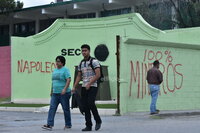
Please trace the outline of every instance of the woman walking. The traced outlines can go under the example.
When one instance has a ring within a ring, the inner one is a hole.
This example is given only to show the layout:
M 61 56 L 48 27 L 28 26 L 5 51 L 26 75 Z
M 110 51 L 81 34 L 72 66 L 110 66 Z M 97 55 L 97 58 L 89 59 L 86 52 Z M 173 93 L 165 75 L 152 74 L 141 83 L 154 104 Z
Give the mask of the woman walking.
M 42 127 L 43 129 L 52 130 L 52 128 L 54 125 L 54 119 L 59 103 L 61 103 L 64 114 L 65 124 L 64 129 L 73 127 L 72 126 L 71 121 L 71 116 L 69 104 L 69 100 L 71 96 L 71 90 L 69 86 L 70 84 L 71 78 L 69 69 L 65 67 L 65 63 L 66 61 L 64 57 L 62 56 L 57 56 L 56 59 L 56 64 L 57 68 L 53 71 L 52 76 L 52 87 L 50 95 L 51 95 L 51 99 L 50 106 L 48 114 L 47 124 Z

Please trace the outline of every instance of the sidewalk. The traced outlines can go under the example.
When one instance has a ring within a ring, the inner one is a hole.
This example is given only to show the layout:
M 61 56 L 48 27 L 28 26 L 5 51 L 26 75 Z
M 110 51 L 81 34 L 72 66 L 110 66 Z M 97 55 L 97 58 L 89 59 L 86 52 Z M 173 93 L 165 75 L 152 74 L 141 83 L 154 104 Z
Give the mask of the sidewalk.
M 180 110 L 166 111 L 167 110 L 163 111 L 161 110 L 159 114 L 154 115 L 150 115 L 149 112 L 137 112 L 124 114 L 126 115 L 141 116 L 148 116 L 155 117 L 153 116 L 161 118 L 171 117 L 186 116 L 191 116 L 200 115 L 200 110 Z
M 44 106 L 46 107 L 0 107 L 0 111 L 8 111 L 23 112 L 30 112 L 43 113 L 47 113 L 49 110 L 49 106 Z M 100 115 L 115 115 L 116 109 L 105 109 L 99 108 L 98 110 Z M 80 112 L 78 108 L 73 108 L 75 109 L 71 109 L 71 113 L 74 114 L 80 114 Z M 59 113 L 63 113 L 63 111 L 61 105 L 59 104 L 57 111 Z
M 43 113 L 47 113 L 49 110 L 49 106 L 46 106 L 42 107 L 0 107 L 0 111 L 7 111 L 22 112 L 30 112 Z M 99 114 L 102 115 L 115 115 L 116 111 L 116 109 L 108 109 L 98 108 Z M 111 100 L 109 101 L 95 101 L 96 104 L 116 104 L 116 101 Z M 73 108 L 75 109 L 71 109 L 71 113 L 74 114 L 80 114 L 79 108 Z M 57 113 L 63 113 L 62 107 L 60 103 L 57 109 Z M 9 102 L 1 102 L 4 103 L 11 103 Z M 70 102 L 71 104 L 71 101 Z
M 200 110 L 185 110 L 179 111 L 181 110 L 167 111 L 163 111 L 161 110 L 159 114 L 153 115 L 149 115 L 149 112 L 138 112 L 123 114 L 126 115 L 141 116 L 145 117 L 146 116 L 150 117 L 149 116 L 155 117 L 154 116 L 162 118 L 170 117 L 185 116 L 191 116 L 200 115 Z M 45 107 L 13 107 L 0 107 L 0 111 L 6 111 L 23 112 L 28 112 L 43 113 L 47 113 L 49 109 L 49 106 L 45 106 Z M 98 109 L 100 115 L 115 115 L 116 111 L 116 109 Z M 75 109 L 71 109 L 71 113 L 74 114 L 80 114 L 80 112 L 78 108 L 73 108 Z M 57 111 L 59 113 L 63 113 L 61 105 L 59 105 Z

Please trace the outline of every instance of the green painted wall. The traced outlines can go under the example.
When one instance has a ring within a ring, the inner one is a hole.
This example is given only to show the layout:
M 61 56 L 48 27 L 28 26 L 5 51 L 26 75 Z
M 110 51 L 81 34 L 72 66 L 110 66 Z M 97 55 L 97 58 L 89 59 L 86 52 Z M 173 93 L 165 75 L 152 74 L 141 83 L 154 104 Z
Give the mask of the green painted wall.
M 145 34 L 149 36 L 149 39 L 139 39 L 136 37 L 131 37 L 126 40 L 122 37 L 120 52 L 121 64 L 120 73 L 121 71 L 120 99 L 121 97 L 120 104 L 121 104 L 120 108 L 122 113 L 141 111 L 149 111 L 150 106 L 151 98 L 149 94 L 148 85 L 146 79 L 146 74 L 149 68 L 151 68 L 154 60 L 159 60 L 161 64 L 160 69 L 163 74 L 164 80 L 160 87 L 161 87 L 160 95 L 159 96 L 157 106 L 160 110 L 179 110 L 200 109 L 200 81 L 200 71 L 199 73 L 200 64 L 199 60 L 200 56 L 200 50 L 199 52 L 200 45 L 199 32 L 200 28 L 194 28 L 182 29 L 167 31 L 161 31 L 155 30 L 152 32 L 153 28 L 149 27 L 150 28 L 145 30 Z
M 200 50 L 193 50 L 174 48 L 165 47 L 143 46 L 136 45 L 127 45 L 126 49 L 127 51 L 123 58 L 128 58 L 122 62 L 127 64 L 126 67 L 123 67 L 122 79 L 128 83 L 121 83 L 122 101 L 121 99 L 122 105 L 126 105 L 126 106 L 122 112 L 143 111 L 149 110 L 149 107 L 151 99 L 148 92 L 148 85 L 146 81 L 146 72 L 152 65 L 151 63 L 156 59 L 160 59 L 161 64 L 160 69 L 163 74 L 164 80 L 160 87 L 161 87 L 160 95 L 158 101 L 158 108 L 162 110 L 171 110 L 194 109 L 200 109 L 200 98 L 199 94 L 200 92 L 199 88 L 200 84 L 199 80 L 200 80 L 199 73 L 198 71 L 200 66 L 200 62 L 194 62 L 200 58 Z
M 116 52 L 116 35 L 121 35 L 120 52 L 120 83 L 120 107 L 122 114 L 135 111 L 149 111 L 150 98 L 147 85 L 145 78 L 146 77 L 145 72 L 151 67 L 151 63 L 156 59 L 160 59 L 161 65 L 161 71 L 164 72 L 164 82 L 161 86 L 161 93 L 158 102 L 158 106 L 160 110 L 191 109 L 200 109 L 200 88 L 199 90 L 200 83 L 198 82 L 200 73 L 198 69 L 200 65 L 198 61 L 200 54 L 199 36 L 200 28 L 194 28 L 181 30 L 163 31 L 154 28 L 147 24 L 139 14 L 129 14 L 127 15 L 93 19 L 71 20 L 57 20 L 51 27 L 39 34 L 25 38 L 12 37 L 12 101 L 17 102 L 39 102 L 48 101 L 51 82 L 51 66 L 54 67 L 54 61 L 56 56 L 61 54 L 61 49 L 78 49 L 82 44 L 87 43 L 91 45 L 92 51 L 92 55 L 96 46 L 100 44 L 106 44 L 109 50 L 109 56 L 105 62 L 101 62 L 102 65 L 107 65 L 108 69 L 110 82 L 112 99 L 116 99 Z M 66 66 L 71 70 L 72 78 L 73 80 L 74 66 L 78 64 L 82 58 L 81 54 L 80 56 L 65 56 L 67 60 Z M 23 65 L 24 72 L 20 69 L 18 64 L 21 60 L 26 61 Z
M 109 56 L 105 62 L 101 62 L 102 65 L 106 65 L 110 67 L 108 67 L 110 82 L 112 99 L 116 99 L 116 63 L 115 59 L 116 43 L 116 35 L 123 35 L 127 24 L 131 25 L 126 15 L 121 17 L 113 17 L 101 19 L 69 20 L 58 20 L 49 28 L 38 35 L 32 36 L 26 38 L 12 37 L 12 100 L 15 102 L 36 102 L 40 102 L 49 98 L 49 94 L 51 83 L 51 73 L 45 72 L 46 70 L 46 62 L 49 62 L 54 63 L 55 57 L 61 54 L 61 51 L 63 48 L 68 49 L 80 49 L 81 45 L 85 43 L 90 44 L 92 52 L 92 57 L 94 54 L 94 50 L 97 45 L 102 44 L 106 44 L 109 50 Z M 79 64 L 82 58 L 81 54 L 80 56 L 66 56 L 67 63 L 66 65 L 71 70 L 72 78 L 74 80 L 74 66 Z M 26 67 L 24 72 L 19 72 L 18 69 L 19 69 L 18 62 L 22 60 L 28 62 L 28 64 L 24 63 L 22 67 Z M 38 65 L 36 66 L 39 68 L 34 67 L 35 63 L 30 62 L 36 62 L 42 63 L 40 69 Z M 47 63 L 47 67 L 50 67 L 47 71 L 51 71 L 51 63 Z M 32 67 L 32 72 L 28 72 L 28 68 Z

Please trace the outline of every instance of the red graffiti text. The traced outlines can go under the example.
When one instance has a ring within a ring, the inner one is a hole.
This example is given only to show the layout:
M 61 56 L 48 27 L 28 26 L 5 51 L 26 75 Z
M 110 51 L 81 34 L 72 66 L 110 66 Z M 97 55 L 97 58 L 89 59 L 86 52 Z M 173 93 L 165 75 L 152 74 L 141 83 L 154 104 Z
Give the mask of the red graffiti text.
M 35 72 L 47 73 L 51 73 L 56 67 L 55 63 L 49 62 L 32 61 L 30 61 L 18 60 L 18 66 L 17 71 L 20 73 L 24 73 L 26 72 L 30 74 L 30 73 Z

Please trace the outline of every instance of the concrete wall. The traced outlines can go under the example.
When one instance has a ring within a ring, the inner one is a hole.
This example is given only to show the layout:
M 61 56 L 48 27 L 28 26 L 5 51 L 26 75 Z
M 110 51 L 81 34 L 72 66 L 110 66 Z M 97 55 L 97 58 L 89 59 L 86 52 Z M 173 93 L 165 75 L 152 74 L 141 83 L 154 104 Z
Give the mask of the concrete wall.
M 115 22 L 120 18 L 116 17 L 109 18 L 100 19 L 68 20 L 57 20 L 50 28 L 39 34 L 25 38 L 12 37 L 12 88 L 12 102 L 48 102 L 51 85 L 51 71 L 55 68 L 55 64 L 54 64 L 56 56 L 63 54 L 63 50 L 67 61 L 66 66 L 71 70 L 72 79 L 74 79 L 74 75 L 75 65 L 78 65 L 83 58 L 81 54 L 80 49 L 81 45 L 86 43 L 91 46 L 91 54 L 94 58 L 94 51 L 97 46 L 101 44 L 106 45 L 109 51 L 109 55 L 105 61 L 101 62 L 102 65 L 108 66 L 108 73 L 110 81 L 112 99 L 116 99 L 116 66 L 115 55 L 116 35 L 124 32 L 124 30 L 118 27 L 121 27 L 121 22 Z M 115 26 L 108 29 L 109 25 Z M 121 18 L 127 20 L 127 17 Z M 70 86 L 72 87 L 73 81 Z
M 160 69 L 163 74 L 164 82 L 160 85 L 161 89 L 158 101 L 158 108 L 162 110 L 171 110 L 194 109 L 200 109 L 200 103 L 199 105 L 200 95 L 199 97 L 200 92 L 199 88 L 200 84 L 199 79 L 200 72 L 198 72 L 200 64 L 200 62 L 194 62 L 194 60 L 198 60 L 200 57 L 200 50 L 192 50 L 176 48 L 172 48 L 155 46 L 137 46 L 139 45 L 127 45 L 127 67 L 122 69 L 126 69 L 126 76 L 124 80 L 128 82 L 126 87 L 120 87 L 127 90 L 122 92 L 124 98 L 122 103 L 126 103 L 126 108 L 128 112 L 137 111 L 144 111 L 149 110 L 149 107 L 151 99 L 149 94 L 148 85 L 146 81 L 146 74 L 148 69 L 152 67 L 152 62 L 157 59 L 161 62 Z
M 0 47 L 0 98 L 9 98 L 11 95 L 11 48 L 10 46 L 6 46 L 4 47 Z
M 67 60 L 66 66 L 71 70 L 72 78 L 73 80 L 74 66 L 78 64 L 82 58 L 80 54 L 80 46 L 85 43 L 91 44 L 92 51 L 91 53 L 94 57 L 94 49 L 100 44 L 104 44 L 108 47 L 109 55 L 107 59 L 100 64 L 108 66 L 109 79 L 110 83 L 112 99 L 116 99 L 117 90 L 116 85 L 116 39 L 117 34 L 121 37 L 120 46 L 120 100 L 120 108 L 122 114 L 129 112 L 142 111 L 149 111 L 150 98 L 146 81 L 146 72 L 151 67 L 151 63 L 156 59 L 160 60 L 161 64 L 161 70 L 164 76 L 164 81 L 162 85 L 158 104 L 159 109 L 164 110 L 200 109 L 200 83 L 198 82 L 200 79 L 200 73 L 199 69 L 200 65 L 199 59 L 200 55 L 200 28 L 195 28 L 165 31 L 161 31 L 147 24 L 139 14 L 127 14 L 129 15 L 116 16 L 103 18 L 76 20 L 58 20 L 49 28 L 43 32 L 26 38 L 12 37 L 12 102 L 48 102 L 51 83 L 51 72 L 55 66 L 54 62 L 57 55 L 63 54 L 63 50 L 68 53 L 65 56 Z M 104 51 L 102 51 L 102 55 L 104 55 Z
M 151 38 L 147 39 L 128 38 L 126 41 L 122 38 L 120 50 L 121 54 L 121 70 L 120 68 L 121 78 L 120 92 L 121 97 L 120 104 L 121 104 L 120 108 L 122 113 L 141 111 L 149 111 L 150 109 L 151 95 L 150 97 L 148 85 L 146 80 L 146 76 L 148 69 L 152 67 L 152 63 L 156 60 L 160 60 L 160 69 L 163 74 L 164 81 L 160 86 L 161 88 L 157 104 L 157 108 L 161 110 L 179 110 L 200 109 L 200 70 L 199 72 L 200 64 L 200 49 L 199 28 L 182 29 L 169 31 L 159 31 L 150 27 L 144 31 Z

